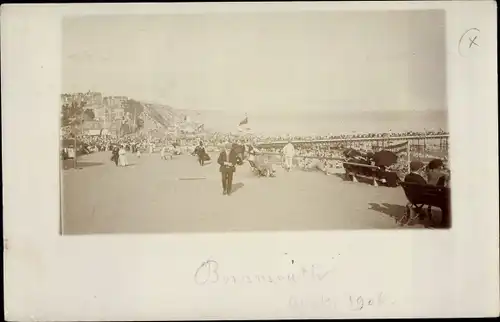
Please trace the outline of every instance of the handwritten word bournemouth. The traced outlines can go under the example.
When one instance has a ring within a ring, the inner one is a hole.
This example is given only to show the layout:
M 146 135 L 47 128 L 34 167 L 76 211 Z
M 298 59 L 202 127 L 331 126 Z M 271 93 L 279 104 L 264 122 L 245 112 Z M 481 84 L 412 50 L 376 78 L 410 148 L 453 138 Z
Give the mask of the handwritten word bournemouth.
M 321 268 L 316 265 L 299 266 L 294 270 L 280 274 L 264 274 L 260 273 L 250 274 L 225 274 L 217 261 L 213 260 L 207 260 L 200 265 L 196 270 L 194 274 L 194 282 L 199 285 L 222 284 L 232 285 L 253 284 L 293 284 L 303 282 L 321 282 L 328 278 L 333 271 L 332 267 L 327 269 Z

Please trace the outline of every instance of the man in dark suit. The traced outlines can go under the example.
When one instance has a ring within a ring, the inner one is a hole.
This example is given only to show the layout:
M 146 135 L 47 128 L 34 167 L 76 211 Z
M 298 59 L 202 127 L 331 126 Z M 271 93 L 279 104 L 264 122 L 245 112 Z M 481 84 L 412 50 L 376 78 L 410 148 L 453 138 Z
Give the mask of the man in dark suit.
M 408 183 L 414 183 L 424 185 L 428 184 L 427 183 L 424 177 L 423 177 L 417 172 L 420 171 L 424 166 L 423 162 L 418 161 L 412 161 L 410 164 L 410 172 L 409 174 L 405 176 L 405 180 L 404 181 Z
M 198 159 L 200 166 L 204 166 L 204 162 L 206 159 L 206 153 L 205 149 L 203 145 L 203 142 L 200 141 L 198 146 L 196 147 L 195 152 L 198 157 Z
M 220 154 L 217 161 L 220 166 L 219 170 L 221 173 L 222 179 L 223 195 L 231 195 L 233 175 L 235 171 L 235 167 L 237 162 L 236 157 L 236 153 L 232 150 L 232 146 L 230 143 L 226 143 L 223 150 Z

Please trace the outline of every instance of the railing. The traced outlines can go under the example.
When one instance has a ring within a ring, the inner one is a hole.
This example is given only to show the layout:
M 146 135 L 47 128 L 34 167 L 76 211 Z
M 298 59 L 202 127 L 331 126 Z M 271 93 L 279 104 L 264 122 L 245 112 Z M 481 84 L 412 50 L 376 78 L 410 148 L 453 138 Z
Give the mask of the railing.
M 379 167 L 372 165 L 357 163 L 347 162 L 343 162 L 343 164 L 348 165 L 350 165 L 358 167 L 363 167 L 373 169 L 378 169 Z
M 296 155 L 295 154 L 294 159 L 316 159 L 325 160 L 342 161 L 345 159 L 341 157 L 333 157 L 313 156 L 306 156 Z M 269 152 L 263 151 L 259 154 L 268 155 L 281 156 L 281 153 L 277 152 Z
M 436 135 L 416 136 L 397 136 L 375 137 L 355 137 L 337 138 L 331 139 L 309 140 L 292 140 L 291 143 L 294 144 L 307 144 L 330 143 L 357 142 L 362 141 L 397 141 L 412 140 L 435 139 L 448 139 L 450 134 L 434 134 Z M 263 141 L 256 144 L 259 146 L 279 145 L 283 145 L 288 143 L 288 141 L 281 141 L 267 142 Z

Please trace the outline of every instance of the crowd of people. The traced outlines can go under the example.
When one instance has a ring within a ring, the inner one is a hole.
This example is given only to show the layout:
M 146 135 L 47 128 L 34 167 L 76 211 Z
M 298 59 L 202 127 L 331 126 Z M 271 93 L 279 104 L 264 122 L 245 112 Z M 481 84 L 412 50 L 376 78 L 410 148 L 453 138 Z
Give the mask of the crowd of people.
M 160 152 L 160 157 L 166 160 L 183 153 L 197 155 L 201 166 L 210 160 L 208 152 L 218 151 L 227 142 L 242 146 L 246 152 L 250 152 L 245 158 L 250 157 L 250 161 L 272 169 L 271 173 L 275 173 L 270 164 L 280 161 L 288 171 L 293 167 L 308 171 L 318 170 L 328 174 L 332 174 L 343 168 L 344 155 L 342 146 L 332 146 L 308 144 L 292 144 L 293 141 L 310 140 L 318 140 L 334 138 L 343 138 L 348 139 L 360 137 L 356 135 L 346 136 L 312 137 L 277 137 L 267 138 L 251 136 L 242 136 L 227 134 L 215 133 L 211 135 L 185 137 L 175 139 L 171 137 L 154 137 L 146 135 L 131 135 L 120 137 L 108 135 L 104 136 L 96 136 L 80 135 L 76 137 L 76 148 L 72 143 L 74 139 L 70 134 L 64 135 L 63 139 L 70 144 L 62 147 L 62 158 L 71 158 L 77 155 L 106 151 L 113 151 L 113 161 L 118 165 L 126 165 L 126 152 L 136 153 L 138 157 L 145 152 L 149 153 Z M 389 137 L 441 134 L 445 131 L 423 133 L 415 132 L 368 134 L 368 137 Z M 409 173 L 406 157 L 391 166 L 391 171 L 397 171 L 402 178 Z M 270 140 L 289 142 L 284 146 L 258 146 L 263 142 L 269 142 Z M 273 163 L 272 158 L 274 154 L 276 156 Z M 360 150 L 367 152 L 366 148 Z
M 296 141 L 328 140 L 336 139 L 345 140 L 351 139 L 368 138 L 387 138 L 410 137 L 408 136 L 417 137 L 422 137 L 438 135 L 446 135 L 449 133 L 441 129 L 437 131 L 432 130 L 423 132 L 419 131 L 414 131 L 394 132 L 390 131 L 382 133 L 357 133 L 336 135 L 316 136 L 271 136 L 265 137 L 261 136 L 256 138 L 263 142 L 285 141 L 289 139 Z
M 108 135 L 104 136 L 98 136 L 78 135 L 76 138 L 77 147 L 71 146 L 63 145 L 62 150 L 63 157 L 68 158 L 68 148 L 75 149 L 77 154 L 85 154 L 104 151 L 112 151 L 115 147 L 122 148 L 133 153 L 150 152 L 148 153 L 159 152 L 163 155 L 161 156 L 184 153 L 193 153 L 201 139 L 204 143 L 204 149 L 208 152 L 217 150 L 225 142 L 231 142 L 242 145 L 256 147 L 263 153 L 270 154 L 280 154 L 282 147 L 260 147 L 259 143 L 272 140 L 277 141 L 288 141 L 292 142 L 306 139 L 315 140 L 328 139 L 324 137 L 280 137 L 266 138 L 251 136 L 236 136 L 228 134 L 224 134 L 214 133 L 216 134 L 178 139 L 154 137 L 146 135 L 131 135 L 120 137 Z M 335 148 L 327 146 L 310 144 L 306 145 L 300 144 L 294 144 L 294 159 L 297 166 L 302 169 L 315 169 L 322 168 L 325 172 L 342 167 L 342 146 Z M 63 139 L 71 145 L 74 138 L 69 134 L 63 136 Z M 400 135 L 415 135 L 417 132 L 403 132 L 405 133 L 390 134 L 393 137 Z M 407 166 L 404 163 L 395 165 L 395 167 L 400 167 L 403 172 Z M 354 135 L 352 136 L 345 136 L 346 139 L 358 137 Z M 379 136 L 390 135 L 388 133 L 374 135 Z M 334 138 L 340 136 L 331 136 Z

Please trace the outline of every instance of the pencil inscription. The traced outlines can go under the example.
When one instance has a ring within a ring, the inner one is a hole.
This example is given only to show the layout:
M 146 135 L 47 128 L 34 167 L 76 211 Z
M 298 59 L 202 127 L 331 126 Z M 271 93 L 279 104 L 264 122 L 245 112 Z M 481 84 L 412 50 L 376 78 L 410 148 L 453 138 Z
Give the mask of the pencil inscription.
M 460 38 L 458 45 L 458 50 L 460 55 L 464 57 L 466 56 L 468 51 L 469 51 L 474 47 L 479 47 L 479 39 L 480 30 L 477 28 L 470 28 L 464 32 Z
M 317 295 L 293 295 L 288 298 L 288 306 L 293 310 L 307 311 L 308 310 L 331 310 L 351 312 L 357 312 L 384 307 L 388 307 L 397 303 L 382 292 L 380 292 L 373 294 L 360 294 L 330 295 L 325 294 Z
M 195 284 L 202 285 L 215 284 L 234 285 L 257 284 L 283 284 L 287 283 L 292 284 L 303 282 L 322 282 L 332 275 L 334 269 L 333 266 L 329 267 L 324 267 L 314 264 L 302 266 L 296 268 L 294 264 L 294 270 L 284 272 L 279 274 L 273 273 L 264 273 L 260 272 L 244 274 L 236 274 L 224 273 L 217 261 L 213 260 L 206 260 L 195 270 L 194 277 Z

